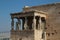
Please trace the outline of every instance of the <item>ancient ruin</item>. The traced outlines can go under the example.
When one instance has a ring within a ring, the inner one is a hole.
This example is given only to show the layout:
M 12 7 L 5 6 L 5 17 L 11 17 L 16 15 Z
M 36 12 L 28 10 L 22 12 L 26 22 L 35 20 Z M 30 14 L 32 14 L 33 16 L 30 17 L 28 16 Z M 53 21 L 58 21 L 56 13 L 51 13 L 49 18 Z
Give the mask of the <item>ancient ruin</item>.
M 27 7 L 29 6 L 24 7 L 22 12 L 13 13 L 9 14 L 11 15 L 12 22 L 11 20 L 11 39 L 14 40 L 60 40 L 60 3 L 52 3 L 54 4 L 49 4 L 37 6 Z M 14 23 L 14 19 L 17 19 L 16 23 L 15 21 Z M 13 25 L 16 24 L 15 26 Z M 22 22 L 21 23 L 21 21 L 22 21 Z M 15 28 L 15 29 L 14 30 L 14 28 Z

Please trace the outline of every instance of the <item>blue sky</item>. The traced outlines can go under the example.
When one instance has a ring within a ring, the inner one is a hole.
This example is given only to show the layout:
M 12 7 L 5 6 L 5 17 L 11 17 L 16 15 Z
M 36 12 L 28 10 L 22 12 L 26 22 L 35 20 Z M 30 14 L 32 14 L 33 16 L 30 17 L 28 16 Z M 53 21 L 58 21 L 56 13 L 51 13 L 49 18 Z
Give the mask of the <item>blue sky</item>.
M 17 12 L 23 11 L 22 10 L 22 8 L 27 5 L 28 6 L 33 6 L 40 5 L 53 3 L 58 2 L 60 2 L 60 0 L 0 0 L 0 32 L 3 31 L 9 31 L 11 27 L 10 23 L 11 25 L 11 22 L 10 13 Z

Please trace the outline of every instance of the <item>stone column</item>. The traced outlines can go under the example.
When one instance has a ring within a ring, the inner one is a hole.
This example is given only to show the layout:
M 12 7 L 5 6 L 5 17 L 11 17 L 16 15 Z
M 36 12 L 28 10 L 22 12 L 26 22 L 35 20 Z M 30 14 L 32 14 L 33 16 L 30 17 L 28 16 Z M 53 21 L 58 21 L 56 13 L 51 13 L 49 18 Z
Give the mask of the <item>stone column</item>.
M 14 19 L 12 17 L 11 26 L 11 30 L 14 30 Z
M 16 29 L 17 31 L 18 23 L 18 22 L 16 22 Z
M 36 29 L 36 20 L 34 15 L 33 20 L 33 25 L 32 26 L 33 30 Z
M 20 19 L 18 19 L 17 26 L 18 31 L 19 30 L 20 24 Z
M 22 22 L 23 20 L 22 25 L 22 30 L 24 30 L 24 25 L 25 21 L 23 17 Z
M 41 16 L 39 19 L 39 29 L 41 29 Z
M 25 17 L 24 29 L 27 30 L 28 29 L 27 22 L 27 17 Z

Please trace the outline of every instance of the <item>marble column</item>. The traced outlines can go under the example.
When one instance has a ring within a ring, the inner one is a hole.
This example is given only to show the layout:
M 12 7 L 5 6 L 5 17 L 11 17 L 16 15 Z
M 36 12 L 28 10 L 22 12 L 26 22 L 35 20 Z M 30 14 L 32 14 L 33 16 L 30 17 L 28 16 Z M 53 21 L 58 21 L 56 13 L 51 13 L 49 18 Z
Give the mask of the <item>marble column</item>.
M 14 19 L 12 17 L 11 26 L 11 30 L 14 30 Z
M 18 20 L 17 25 L 17 29 L 20 30 L 19 27 L 20 29 L 20 19 L 16 19 Z
M 24 29 L 25 30 L 29 29 L 28 28 L 27 23 L 27 17 L 25 17 Z
M 22 22 L 22 30 L 24 30 L 24 25 L 25 21 L 23 17 Z
M 18 22 L 16 22 L 16 30 L 19 30 Z
M 41 29 L 41 17 L 39 17 L 39 29 Z
M 34 15 L 33 20 L 33 25 L 32 26 L 33 30 L 36 29 L 36 20 Z
M 40 19 L 42 20 L 41 23 L 41 28 L 44 32 L 46 24 L 45 19 Z

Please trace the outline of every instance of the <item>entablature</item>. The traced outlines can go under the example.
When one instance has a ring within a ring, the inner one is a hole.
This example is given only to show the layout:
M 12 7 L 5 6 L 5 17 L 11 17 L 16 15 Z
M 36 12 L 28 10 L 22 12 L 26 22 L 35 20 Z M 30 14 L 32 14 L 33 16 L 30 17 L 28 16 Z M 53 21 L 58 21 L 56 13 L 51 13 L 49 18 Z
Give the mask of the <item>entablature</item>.
M 35 10 L 31 10 L 27 12 L 25 12 L 13 13 L 9 14 L 11 15 L 11 18 L 18 18 L 31 16 L 42 16 L 46 17 L 47 13 L 42 11 Z

